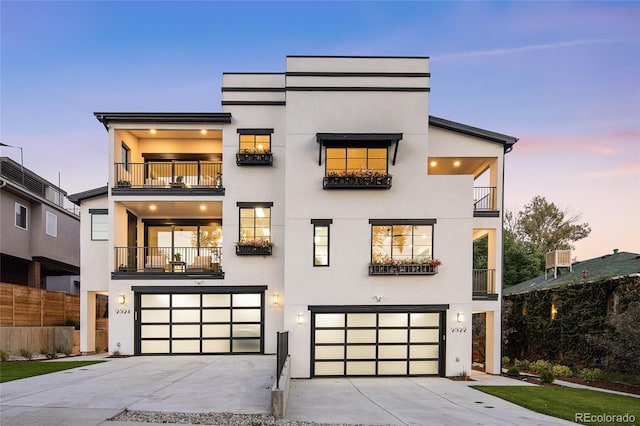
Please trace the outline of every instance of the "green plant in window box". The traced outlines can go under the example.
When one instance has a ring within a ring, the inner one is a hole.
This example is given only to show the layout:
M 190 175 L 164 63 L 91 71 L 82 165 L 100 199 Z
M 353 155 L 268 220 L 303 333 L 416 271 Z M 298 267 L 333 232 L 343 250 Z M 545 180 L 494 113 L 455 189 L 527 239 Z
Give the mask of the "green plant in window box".
M 120 187 L 129 187 L 131 186 L 131 182 L 127 180 L 118 180 L 117 182 L 117 186 Z
M 258 247 L 260 248 L 273 247 L 273 242 L 270 241 L 265 239 L 247 239 L 236 242 L 237 247 L 238 246 L 243 247 L 249 246 L 247 247 Z

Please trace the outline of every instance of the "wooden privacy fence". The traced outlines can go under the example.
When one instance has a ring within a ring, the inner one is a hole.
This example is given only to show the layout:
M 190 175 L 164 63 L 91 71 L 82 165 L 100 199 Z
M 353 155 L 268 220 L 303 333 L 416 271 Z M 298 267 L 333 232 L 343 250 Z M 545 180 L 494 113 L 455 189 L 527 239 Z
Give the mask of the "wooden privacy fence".
M 0 326 L 63 326 L 68 321 L 74 321 L 76 325 L 80 323 L 80 296 L 53 291 L 44 290 L 17 285 L 0 283 Z

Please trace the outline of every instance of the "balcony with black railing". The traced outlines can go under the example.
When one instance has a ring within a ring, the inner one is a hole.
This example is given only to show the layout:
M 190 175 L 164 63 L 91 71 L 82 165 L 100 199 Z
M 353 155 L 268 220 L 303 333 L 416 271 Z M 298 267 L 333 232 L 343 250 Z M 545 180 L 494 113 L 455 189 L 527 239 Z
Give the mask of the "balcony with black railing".
M 141 163 L 114 163 L 114 183 L 112 187 L 112 194 L 125 195 L 143 193 L 152 195 L 175 194 L 193 194 L 224 195 L 222 161 L 176 161 L 152 161 Z
M 149 247 L 115 247 L 114 268 L 111 278 L 118 279 L 138 279 L 155 278 L 170 279 L 199 278 L 220 279 L 225 277 L 221 265 L 222 247 Z
M 473 300 L 497 300 L 497 292 L 495 280 L 495 269 L 473 269 Z
M 479 217 L 496 217 L 499 215 L 499 211 L 497 199 L 497 187 L 474 187 L 474 200 L 473 204 L 474 208 L 474 216 Z

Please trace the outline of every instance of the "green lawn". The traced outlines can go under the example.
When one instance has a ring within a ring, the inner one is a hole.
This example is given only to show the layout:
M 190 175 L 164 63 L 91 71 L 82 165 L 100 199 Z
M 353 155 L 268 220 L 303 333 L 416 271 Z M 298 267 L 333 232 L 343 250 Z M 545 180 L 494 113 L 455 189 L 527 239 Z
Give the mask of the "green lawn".
M 640 398 L 625 396 L 592 390 L 563 387 L 528 386 L 473 386 L 473 388 L 500 398 L 540 413 L 582 424 L 597 425 L 607 425 L 620 424 L 636 425 L 640 424 Z M 593 421 L 593 417 L 589 421 L 584 418 L 588 415 L 582 414 L 582 422 L 580 417 L 576 417 L 576 413 L 586 413 L 594 417 L 603 415 L 614 416 L 628 414 L 627 418 L 634 416 L 636 421 L 623 420 L 610 417 L 602 422 Z
M 28 361 L 9 361 L 7 362 L 0 362 L 0 383 L 30 377 L 75 368 L 98 363 L 105 361 L 68 361 L 50 362 Z

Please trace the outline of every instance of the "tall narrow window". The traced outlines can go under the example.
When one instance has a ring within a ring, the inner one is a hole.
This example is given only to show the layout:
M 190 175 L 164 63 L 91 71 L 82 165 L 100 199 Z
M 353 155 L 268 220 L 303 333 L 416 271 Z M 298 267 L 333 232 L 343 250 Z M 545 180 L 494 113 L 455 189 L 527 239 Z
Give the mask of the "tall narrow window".
M 52 237 L 57 237 L 57 216 L 50 212 L 46 212 L 46 234 Z
M 330 224 L 332 223 L 332 219 L 312 219 L 311 222 L 314 226 L 313 247 L 313 266 L 329 266 L 329 246 L 330 240 L 329 235 Z
M 107 209 L 90 209 L 91 219 L 91 240 L 96 241 L 104 241 L 108 240 L 108 213 Z
M 27 207 L 18 203 L 15 203 L 15 226 L 26 230 L 27 228 Z
M 130 158 L 130 150 L 123 141 L 121 147 L 121 161 L 125 170 L 128 170 L 129 166 Z

